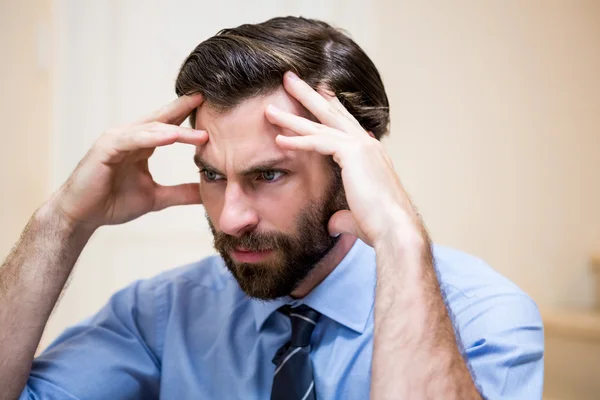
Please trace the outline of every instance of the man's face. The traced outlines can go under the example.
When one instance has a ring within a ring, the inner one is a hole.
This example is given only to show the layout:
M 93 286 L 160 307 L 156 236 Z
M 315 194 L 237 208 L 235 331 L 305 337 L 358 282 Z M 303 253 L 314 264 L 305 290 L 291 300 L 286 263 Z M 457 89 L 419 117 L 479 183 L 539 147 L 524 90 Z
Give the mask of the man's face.
M 271 104 L 300 116 L 308 117 L 307 111 L 281 88 L 273 94 L 248 100 L 226 113 L 217 113 L 207 106 L 201 106 L 196 115 L 196 128 L 209 131 L 209 142 L 197 150 L 196 160 L 201 172 L 201 195 L 213 235 L 215 247 L 244 291 L 250 296 L 263 299 L 271 299 L 290 294 L 333 247 L 337 241 L 328 234 L 327 224 L 332 214 L 347 207 L 339 170 L 334 170 L 331 159 L 314 152 L 283 151 L 275 142 L 277 134 L 296 135 L 269 123 L 264 114 L 267 105 Z

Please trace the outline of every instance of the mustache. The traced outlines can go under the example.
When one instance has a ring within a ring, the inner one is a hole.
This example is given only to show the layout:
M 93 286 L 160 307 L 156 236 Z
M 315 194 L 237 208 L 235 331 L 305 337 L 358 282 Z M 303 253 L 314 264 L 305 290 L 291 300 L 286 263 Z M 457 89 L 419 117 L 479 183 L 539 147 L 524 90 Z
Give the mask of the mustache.
M 218 250 L 224 252 L 230 252 L 237 248 L 242 248 L 256 252 L 279 249 L 285 246 L 289 239 L 282 234 L 274 233 L 250 232 L 238 237 L 229 235 L 223 232 L 214 232 L 214 247 Z

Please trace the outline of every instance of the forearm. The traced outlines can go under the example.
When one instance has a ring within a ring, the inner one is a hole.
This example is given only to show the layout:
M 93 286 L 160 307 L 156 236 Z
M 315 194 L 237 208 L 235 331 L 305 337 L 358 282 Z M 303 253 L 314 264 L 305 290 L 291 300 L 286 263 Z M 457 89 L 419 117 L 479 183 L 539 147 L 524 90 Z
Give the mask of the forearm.
M 403 232 L 388 235 L 375 246 L 377 258 L 377 282 L 375 308 L 374 347 L 372 370 L 372 398 L 378 400 L 382 399 L 415 398 L 480 399 L 479 395 L 457 345 L 453 327 L 439 287 L 427 234 L 419 229 L 406 228 Z M 407 218 L 402 225 L 411 226 Z
M 35 352 L 48 319 L 55 305 L 79 255 L 92 233 L 74 228 L 52 211 L 51 206 L 45 205 L 36 212 L 29 222 L 19 241 L 0 269 L 0 337 L 0 385 L 3 389 L 0 395 L 0 399 L 10 399 L 18 397 L 27 380 Z

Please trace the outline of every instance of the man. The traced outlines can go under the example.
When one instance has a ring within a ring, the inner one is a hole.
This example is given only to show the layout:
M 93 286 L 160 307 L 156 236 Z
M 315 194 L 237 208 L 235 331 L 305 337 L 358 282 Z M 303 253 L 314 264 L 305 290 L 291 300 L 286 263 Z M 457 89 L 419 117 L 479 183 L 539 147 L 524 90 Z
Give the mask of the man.
M 3 398 L 117 399 L 125 398 L 288 399 L 416 399 L 541 398 L 543 369 L 543 334 L 538 308 L 528 296 L 479 260 L 451 249 L 432 246 L 424 227 L 378 139 L 387 132 L 389 117 L 388 101 L 379 74 L 367 55 L 348 37 L 322 22 L 298 18 L 277 18 L 260 24 L 228 29 L 200 44 L 184 62 L 175 86 L 179 99 L 138 123 L 111 130 L 101 136 L 65 184 L 36 213 L 0 271 L 0 385 Z M 64 332 L 39 358 L 32 360 L 44 327 L 79 254 L 94 231 L 102 225 L 119 224 L 172 205 L 203 204 L 219 255 L 135 283 L 115 294 L 99 313 Z M 200 183 L 166 187 L 155 184 L 146 163 L 155 148 L 177 142 L 196 146 L 195 161 L 201 171 Z M 193 128 L 179 127 L 189 114 Z

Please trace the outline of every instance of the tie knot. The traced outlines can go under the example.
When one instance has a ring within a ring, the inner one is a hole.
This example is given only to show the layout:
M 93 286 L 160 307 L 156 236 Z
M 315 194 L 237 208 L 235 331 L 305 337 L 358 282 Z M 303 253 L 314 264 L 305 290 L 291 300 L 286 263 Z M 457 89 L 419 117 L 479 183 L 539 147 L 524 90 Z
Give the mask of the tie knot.
M 301 305 L 294 308 L 286 308 L 287 313 L 291 321 L 292 330 L 291 339 L 291 346 L 296 347 L 304 347 L 310 344 L 310 339 L 313 331 L 320 316 L 320 313 L 306 305 Z

